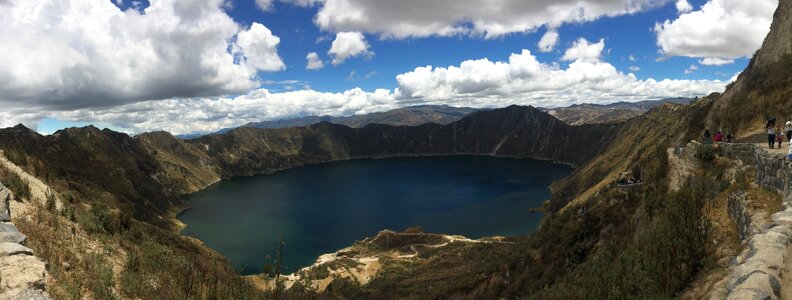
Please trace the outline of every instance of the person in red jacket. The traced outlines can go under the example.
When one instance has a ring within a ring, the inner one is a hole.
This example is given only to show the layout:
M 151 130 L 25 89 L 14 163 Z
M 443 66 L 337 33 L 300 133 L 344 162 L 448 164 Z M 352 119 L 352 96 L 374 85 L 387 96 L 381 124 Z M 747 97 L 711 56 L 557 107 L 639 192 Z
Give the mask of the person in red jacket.
M 724 135 L 723 135 L 721 131 L 718 131 L 714 138 L 714 142 L 718 143 L 723 142 Z

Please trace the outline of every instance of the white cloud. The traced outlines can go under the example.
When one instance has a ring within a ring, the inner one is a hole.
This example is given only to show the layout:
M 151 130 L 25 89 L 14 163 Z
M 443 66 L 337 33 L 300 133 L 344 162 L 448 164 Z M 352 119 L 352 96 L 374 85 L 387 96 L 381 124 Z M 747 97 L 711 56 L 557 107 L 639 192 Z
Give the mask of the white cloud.
M 239 49 L 239 54 L 243 57 L 246 64 L 259 70 L 272 71 L 277 71 L 285 68 L 284 64 L 277 52 L 277 47 L 280 42 L 280 38 L 274 36 L 270 30 L 262 24 L 254 22 L 249 30 L 240 32 L 237 37 L 237 45 Z
M 641 68 L 637 66 L 630 66 L 628 69 L 633 72 L 637 72 L 641 70 Z
M 637 61 L 634 55 L 630 54 L 628 57 L 628 60 L 632 62 L 636 62 Z
M 699 60 L 699 63 L 703 65 L 718 66 L 734 63 L 734 59 L 708 58 L 710 57 Z
M 57 112 L 28 111 L 23 109 L 0 111 L 0 126 L 10 126 L 19 122 L 35 125 L 35 121 L 47 116 L 67 121 L 87 121 L 113 124 L 130 132 L 141 132 L 155 130 L 166 130 L 177 134 L 198 131 L 213 131 L 254 121 L 268 120 L 312 114 L 321 115 L 342 115 L 361 114 L 420 104 L 443 104 L 476 107 L 500 107 L 513 104 L 555 107 L 585 102 L 593 103 L 701 96 L 716 91 L 722 91 L 728 82 L 717 80 L 657 80 L 653 79 L 639 80 L 634 75 L 621 73 L 611 64 L 601 61 L 576 60 L 563 69 L 557 64 L 540 63 L 528 49 L 511 55 L 507 61 L 492 61 L 485 59 L 464 61 L 459 66 L 439 67 L 420 67 L 396 77 L 398 88 L 391 90 L 380 89 L 373 92 L 366 92 L 358 88 L 339 93 L 328 93 L 306 90 L 275 93 L 265 89 L 258 89 L 238 97 L 175 99 L 134 103 L 115 107 Z M 300 85 L 299 81 L 273 82 L 273 84 Z
M 264 11 L 270 11 L 272 8 L 272 3 L 275 1 L 271 0 L 255 0 L 255 3 L 258 8 Z
M 32 110 L 70 109 L 113 106 L 132 102 L 180 97 L 195 97 L 216 96 L 249 91 L 257 86 L 256 73 L 260 70 L 276 70 L 281 62 L 275 48 L 278 39 L 263 26 L 255 25 L 246 31 L 222 10 L 223 0 L 194 1 L 188 0 L 152 0 L 142 13 L 135 9 L 121 10 L 111 1 L 61 0 L 4 0 L 0 4 L 0 104 L 6 106 L 27 107 Z M 239 33 L 239 41 L 233 42 Z
M 385 38 L 397 38 L 437 36 L 447 36 L 461 34 L 491 38 L 502 36 L 511 33 L 533 31 L 542 26 L 557 28 L 562 24 L 588 22 L 604 17 L 611 17 L 639 12 L 664 5 L 671 0 L 551 0 L 531 1 L 503 0 L 470 0 L 466 1 L 452 0 L 401 0 L 397 1 L 381 0 L 324 0 L 320 1 L 288 0 L 303 5 L 318 4 L 320 8 L 313 21 L 323 30 L 332 32 L 359 31 L 378 35 Z
M 307 62 L 306 69 L 311 70 L 318 70 L 324 68 L 324 63 L 316 52 L 311 52 L 306 56 Z
M 637 79 L 634 75 L 621 73 L 611 64 L 603 61 L 579 59 L 572 62 L 563 70 L 558 64 L 540 63 L 528 49 L 511 55 L 507 61 L 492 61 L 485 59 L 464 61 L 457 66 L 441 67 L 420 67 L 396 77 L 398 88 L 391 90 L 380 89 L 373 92 L 366 92 L 358 88 L 339 93 L 324 93 L 308 89 L 277 93 L 264 89 L 254 90 L 238 97 L 176 99 L 141 102 L 112 107 L 62 111 L 32 111 L 18 108 L 0 112 L 0 126 L 10 126 L 20 122 L 32 125 L 43 117 L 52 117 L 67 121 L 76 121 L 108 123 L 131 132 L 166 130 L 177 134 L 199 131 L 211 131 L 255 121 L 268 120 L 312 114 L 321 115 L 342 115 L 361 114 L 420 104 L 443 104 L 476 107 L 500 107 L 513 104 L 555 107 L 585 102 L 597 103 L 700 96 L 723 90 L 728 81 L 710 80 Z M 304 84 L 295 80 L 264 83 L 298 86 Z
M 719 59 L 723 61 L 752 55 L 761 45 L 770 28 L 773 14 L 778 4 L 778 0 L 709 0 L 701 9 L 681 14 L 676 20 L 666 20 L 660 24 L 656 24 L 657 42 L 663 56 L 682 56 L 706 59 Z
M 537 45 L 540 52 L 549 52 L 553 51 L 559 39 L 559 35 L 556 30 L 548 30 L 542 37 Z
M 684 72 L 684 74 L 691 74 L 698 70 L 698 67 L 695 65 L 690 65 Z
M 512 54 L 507 62 L 493 62 L 486 59 L 464 61 L 459 66 L 441 67 L 434 68 L 430 66 L 417 68 L 413 71 L 397 76 L 399 90 L 403 97 L 417 99 L 423 102 L 441 102 L 453 105 L 476 106 L 502 106 L 512 104 L 527 104 L 546 107 L 563 106 L 582 102 L 607 103 L 618 101 L 636 101 L 680 96 L 689 97 L 705 95 L 715 91 L 723 91 L 726 82 L 716 80 L 657 80 L 653 79 L 639 80 L 634 75 L 621 73 L 611 64 L 599 61 L 575 60 L 565 69 L 560 69 L 556 64 L 550 65 L 538 62 L 529 50 L 524 50 L 519 54 Z
M 219 98 L 173 99 L 154 102 L 144 102 L 103 109 L 83 110 L 56 113 L 49 116 L 66 121 L 86 121 L 104 123 L 111 123 L 122 130 L 134 133 L 139 133 L 154 130 L 164 130 L 177 134 L 196 132 L 210 132 L 225 128 L 239 126 L 246 123 L 312 114 L 323 115 L 343 115 L 362 114 L 396 108 L 396 94 L 388 90 L 377 90 L 369 93 L 357 88 L 340 93 L 326 93 L 309 90 L 300 90 L 278 93 L 273 93 L 266 89 L 257 89 L 236 98 L 223 97 Z
M 334 40 L 328 53 L 333 57 L 332 62 L 333 65 L 337 65 L 342 63 L 347 59 L 359 56 L 365 56 L 370 57 L 375 54 L 369 50 L 369 45 L 364 36 L 361 32 L 339 32 Z
M 599 61 L 602 55 L 605 46 L 604 39 L 600 39 L 600 41 L 592 44 L 583 38 L 580 38 L 574 42 L 570 48 L 565 51 L 565 54 L 561 58 L 561 60 L 566 61 L 574 61 L 578 60 L 591 61 Z
M 693 9 L 692 5 L 686 0 L 678 0 L 676 3 L 676 8 L 679 13 L 686 13 L 692 11 Z

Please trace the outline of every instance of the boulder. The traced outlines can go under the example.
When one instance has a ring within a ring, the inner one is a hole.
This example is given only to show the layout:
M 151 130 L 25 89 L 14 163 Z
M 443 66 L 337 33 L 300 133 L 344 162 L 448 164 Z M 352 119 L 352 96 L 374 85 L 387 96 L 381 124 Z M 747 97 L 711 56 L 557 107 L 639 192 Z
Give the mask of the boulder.
M 727 299 L 779 299 L 781 286 L 779 280 L 774 276 L 772 276 L 760 271 L 755 271 L 748 275 L 739 279 L 738 284 L 729 294 Z
M 2 242 L 4 243 L 0 243 L 0 257 L 7 256 L 24 254 L 22 255 L 33 255 L 32 250 L 26 247 L 16 243 L 6 242 Z
M 0 232 L 19 232 L 15 225 L 11 223 L 7 223 L 3 222 L 4 223 L 0 223 Z
M 24 234 L 17 232 L 0 232 L 0 243 L 6 242 L 17 243 L 23 243 L 26 239 L 27 238 Z
M 45 282 L 45 263 L 40 259 L 36 257 L 27 255 L 14 255 L 10 256 L 0 257 L 0 290 L 14 290 L 37 289 L 43 289 Z

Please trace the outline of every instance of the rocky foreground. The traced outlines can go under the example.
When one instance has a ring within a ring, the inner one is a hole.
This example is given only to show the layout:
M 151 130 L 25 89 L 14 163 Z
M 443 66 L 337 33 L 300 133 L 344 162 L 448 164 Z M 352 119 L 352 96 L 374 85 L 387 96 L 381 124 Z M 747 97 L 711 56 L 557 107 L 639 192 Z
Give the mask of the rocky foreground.
M 0 299 L 51 299 L 45 289 L 46 263 L 34 255 L 32 250 L 24 245 L 27 237 L 19 231 L 11 221 L 10 200 L 12 194 L 0 183 Z

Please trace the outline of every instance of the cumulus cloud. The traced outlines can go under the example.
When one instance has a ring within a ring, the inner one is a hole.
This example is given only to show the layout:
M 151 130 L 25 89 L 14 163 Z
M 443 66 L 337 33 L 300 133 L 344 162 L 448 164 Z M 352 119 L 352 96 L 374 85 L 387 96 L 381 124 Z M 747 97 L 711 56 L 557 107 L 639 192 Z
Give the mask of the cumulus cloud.
M 692 11 L 693 9 L 692 5 L 686 0 L 680 0 L 676 2 L 676 8 L 679 13 L 686 13 Z
M 630 66 L 628 69 L 633 72 L 636 72 L 641 70 L 641 68 L 637 66 Z
M 324 68 L 324 63 L 316 52 L 310 52 L 312 53 L 308 53 L 306 57 L 307 61 L 306 69 L 311 70 L 318 70 Z
M 537 45 L 540 52 L 549 52 L 553 51 L 559 40 L 559 35 L 556 30 L 548 30 L 541 38 Z
M 578 60 L 593 61 L 599 61 L 602 55 L 605 46 L 604 39 L 600 39 L 600 41 L 596 43 L 589 43 L 585 38 L 580 38 L 576 40 L 570 48 L 566 50 L 564 54 L 561 58 L 561 60 L 566 61 L 574 61 Z
M 562 24 L 588 22 L 604 17 L 610 17 L 635 13 L 666 4 L 671 0 L 555 0 L 529 1 L 507 0 L 435 0 L 431 1 L 419 0 L 286 0 L 301 5 L 318 4 L 320 8 L 313 21 L 322 29 L 330 32 L 360 31 L 378 35 L 385 38 L 397 38 L 437 36 L 447 36 L 461 34 L 492 38 L 515 32 L 530 32 L 542 26 L 557 28 Z
M 353 57 L 362 56 L 371 57 L 375 53 L 369 50 L 369 45 L 364 36 L 361 32 L 339 32 L 334 40 L 328 53 L 333 57 L 332 62 L 333 65 L 337 65 L 342 63 L 346 60 Z
M 147 8 L 121 10 L 111 1 L 62 0 L 57 1 L 35 0 L 5 0 L 0 3 L 0 79 L 0 104 L 6 106 L 13 105 L 45 110 L 113 106 L 132 102 L 180 97 L 204 97 L 246 92 L 258 86 L 255 78 L 258 71 L 282 70 L 283 64 L 276 51 L 279 40 L 262 24 L 253 24 L 250 29 L 243 28 L 223 11 L 224 0 L 193 1 L 189 0 L 152 0 Z
M 237 42 L 238 52 L 242 57 L 246 64 L 259 70 L 270 71 L 278 71 L 284 69 L 285 65 L 277 53 L 277 47 L 280 42 L 280 38 L 274 36 L 270 30 L 262 24 L 254 22 L 249 30 L 240 32 L 237 37 Z
M 770 28 L 774 11 L 778 4 L 778 0 L 757 0 L 753 1 L 735 0 L 710 0 L 698 10 L 682 13 L 676 20 L 666 20 L 662 23 L 657 23 L 654 29 L 657 34 L 657 43 L 663 55 L 667 57 L 674 56 L 683 56 L 703 59 L 709 62 L 727 62 L 736 58 L 750 56 L 760 47 Z
M 716 91 L 722 91 L 726 83 L 718 80 L 673 80 L 669 79 L 657 80 L 653 79 L 639 80 L 634 75 L 621 73 L 611 64 L 599 61 L 576 60 L 563 70 L 558 65 L 540 63 L 528 49 L 518 54 L 512 54 L 507 62 L 493 62 L 486 59 L 464 61 L 459 66 L 441 67 L 422 67 L 396 77 L 402 97 L 417 99 L 425 102 L 444 101 L 451 104 L 470 106 L 501 106 L 514 103 L 548 107 L 563 106 L 582 102 L 607 103 L 618 101 L 635 101 L 673 97 L 690 97 L 703 95 Z
M 223 128 L 238 126 L 248 122 L 308 115 L 344 115 L 361 114 L 420 104 L 443 104 L 476 107 L 499 107 L 514 104 L 555 107 L 585 102 L 596 103 L 609 103 L 617 101 L 635 101 L 673 97 L 689 97 L 705 95 L 715 91 L 722 91 L 727 82 L 716 80 L 672 80 L 638 79 L 632 74 L 621 73 L 611 64 L 601 61 L 574 60 L 564 70 L 557 64 L 542 63 L 527 49 L 520 53 L 512 54 L 507 61 L 492 61 L 485 59 L 464 61 L 459 66 L 439 67 L 420 67 L 397 76 L 398 87 L 392 90 L 380 89 L 370 93 L 357 88 L 340 93 L 329 93 L 307 90 L 274 93 L 266 89 L 257 89 L 238 97 L 178 99 L 134 103 L 110 108 L 77 110 L 62 112 L 29 112 L 22 110 L 0 113 L 0 125 L 9 126 L 19 122 L 33 122 L 46 116 L 68 121 L 87 121 L 113 124 L 130 132 L 165 130 L 178 134 L 199 131 L 213 131 Z
M 173 99 L 152 102 L 143 102 L 103 109 L 82 110 L 54 113 L 49 116 L 66 121 L 87 121 L 112 124 L 130 133 L 139 133 L 155 130 L 166 130 L 175 134 L 198 132 L 211 132 L 224 128 L 239 126 L 250 122 L 308 115 L 345 115 L 360 114 L 397 108 L 395 100 L 398 95 L 389 90 L 376 90 L 370 93 L 356 88 L 340 93 L 328 93 L 311 90 L 301 90 L 278 93 L 273 93 L 266 89 L 257 89 L 235 98 L 226 97 L 216 98 Z

